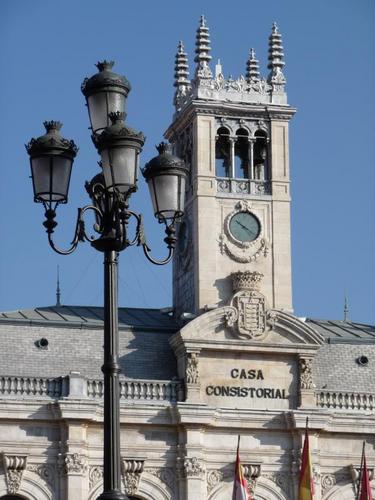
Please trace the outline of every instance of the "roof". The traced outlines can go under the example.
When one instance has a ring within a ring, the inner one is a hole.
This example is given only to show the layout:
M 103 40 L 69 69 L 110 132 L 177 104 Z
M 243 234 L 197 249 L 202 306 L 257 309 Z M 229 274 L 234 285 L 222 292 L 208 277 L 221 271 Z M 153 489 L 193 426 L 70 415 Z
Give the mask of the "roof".
M 103 353 L 103 307 L 65 306 L 52 306 L 19 311 L 0 313 L 0 325 L 1 329 L 0 342 L 1 364 L 0 374 L 30 377 L 55 377 L 64 376 L 72 371 L 78 371 L 85 377 L 91 379 L 100 379 L 102 375 L 100 370 Z M 314 362 L 314 382 L 317 389 L 330 390 L 372 391 L 375 386 L 375 371 L 373 367 L 374 361 L 375 327 L 347 321 L 300 319 L 324 336 L 326 343 L 318 350 Z M 119 308 L 119 360 L 123 374 L 127 379 L 170 380 L 178 377 L 176 358 L 169 343 L 170 337 L 178 330 L 178 326 L 168 312 L 156 309 Z M 48 341 L 48 348 L 42 350 L 37 343 L 42 337 Z M 358 359 L 363 356 L 367 357 L 369 361 L 366 366 L 359 364 Z
M 75 328 L 94 328 L 103 329 L 104 312 L 102 307 L 82 306 L 66 306 L 51 306 L 0 313 L 0 323 L 23 324 L 28 325 Z M 375 343 L 375 326 L 348 321 L 311 319 L 311 318 L 300 319 L 316 330 L 326 339 L 327 343 Z M 168 314 L 168 310 L 141 308 L 119 308 L 119 328 L 123 329 L 160 330 L 172 332 L 176 332 L 179 327 L 176 321 Z
M 102 307 L 80 306 L 68 306 L 51 306 L 0 313 L 0 323 L 5 323 L 55 327 L 101 329 L 103 328 L 104 318 L 104 310 Z M 178 328 L 176 323 L 171 316 L 163 310 L 157 309 L 133 308 L 119 308 L 119 329 L 163 330 L 176 332 Z
M 338 343 L 359 344 L 370 344 L 375 343 L 375 326 L 357 323 L 351 321 L 329 320 L 320 320 L 307 318 L 305 321 L 308 325 L 318 331 L 325 339 L 328 344 Z

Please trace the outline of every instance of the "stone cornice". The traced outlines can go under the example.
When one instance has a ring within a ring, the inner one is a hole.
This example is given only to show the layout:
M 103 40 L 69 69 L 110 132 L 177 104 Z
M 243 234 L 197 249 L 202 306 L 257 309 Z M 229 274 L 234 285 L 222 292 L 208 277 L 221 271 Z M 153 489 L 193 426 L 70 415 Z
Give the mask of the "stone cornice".
M 257 104 L 228 103 L 197 100 L 193 100 L 186 108 L 183 113 L 179 114 L 165 132 L 164 136 L 169 140 L 172 140 L 174 134 L 184 129 L 192 120 L 195 115 L 204 115 L 216 117 L 228 117 L 241 119 L 257 120 L 261 119 L 266 120 L 279 120 L 288 121 L 293 117 L 297 109 L 287 105 Z

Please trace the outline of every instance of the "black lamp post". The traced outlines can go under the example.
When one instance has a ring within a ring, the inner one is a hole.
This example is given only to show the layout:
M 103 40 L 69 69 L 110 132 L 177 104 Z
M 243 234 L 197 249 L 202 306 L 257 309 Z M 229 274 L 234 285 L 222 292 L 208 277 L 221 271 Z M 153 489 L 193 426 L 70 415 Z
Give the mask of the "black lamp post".
M 46 218 L 44 222 L 50 246 L 58 253 L 65 255 L 72 253 L 80 242 L 88 241 L 95 249 L 104 253 L 104 362 L 102 369 L 104 376 L 104 490 L 98 500 L 127 500 L 121 490 L 120 455 L 120 424 L 118 343 L 118 277 L 117 273 L 118 253 L 130 246 L 141 245 L 148 260 L 160 266 L 170 261 L 176 244 L 175 223 L 183 215 L 185 186 L 187 170 L 183 161 L 172 155 L 167 144 L 161 143 L 158 147 L 159 155 L 147 163 L 143 173 L 149 185 L 156 218 L 165 225 L 166 236 L 164 240 L 168 249 L 168 256 L 162 261 L 153 259 L 146 241 L 141 216 L 128 208 L 131 194 L 136 191 L 139 156 L 145 140 L 143 134 L 132 129 L 125 124 L 125 104 L 130 85 L 127 79 L 112 72 L 113 62 L 97 63 L 99 72 L 89 79 L 85 79 L 82 89 L 87 101 L 91 125 L 93 141 L 101 157 L 100 164 L 102 171 L 86 184 L 86 189 L 93 203 L 79 209 L 74 237 L 70 247 L 64 250 L 57 247 L 53 241 L 52 235 L 57 225 L 55 218 L 58 204 L 67 202 L 71 168 L 78 149 L 73 141 L 66 140 L 60 134 L 61 122 L 45 122 L 46 134 L 36 139 L 32 139 L 26 147 L 30 157 L 35 202 L 44 204 Z M 85 230 L 84 215 L 89 210 L 94 212 L 96 221 L 94 228 L 99 237 L 88 236 Z M 128 224 L 131 218 L 135 218 L 137 224 L 133 238 L 129 238 Z

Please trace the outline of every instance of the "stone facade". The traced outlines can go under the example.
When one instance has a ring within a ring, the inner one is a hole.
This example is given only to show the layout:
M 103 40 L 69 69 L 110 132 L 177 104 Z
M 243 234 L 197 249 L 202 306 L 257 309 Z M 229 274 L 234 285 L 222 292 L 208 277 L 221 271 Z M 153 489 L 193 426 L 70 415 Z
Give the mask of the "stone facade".
M 180 42 L 176 59 L 175 116 L 165 135 L 190 168 L 187 196 L 186 215 L 179 228 L 179 241 L 174 260 L 174 313 L 148 309 L 119 309 L 121 378 L 120 383 L 121 458 L 123 489 L 129 497 L 144 500 L 227 500 L 232 494 L 237 438 L 241 435 L 241 460 L 250 491 L 256 500 L 296 500 L 303 437 L 308 416 L 316 500 L 355 500 L 363 441 L 367 442 L 367 461 L 373 481 L 375 464 L 375 412 L 374 327 L 343 321 L 324 321 L 296 318 L 292 313 L 290 238 L 290 215 L 288 122 L 296 111 L 287 104 L 281 36 L 274 24 L 269 41 L 269 77 L 261 78 L 254 50 L 250 51 L 246 75 L 235 80 L 224 77 L 219 63 L 214 76 L 210 68 L 209 29 L 203 17 L 198 28 L 194 78 L 189 81 L 187 56 Z M 101 375 L 103 332 L 103 312 L 101 308 L 59 306 L 0 314 L 0 500 L 11 495 L 24 500 L 95 500 L 103 489 L 103 381 Z

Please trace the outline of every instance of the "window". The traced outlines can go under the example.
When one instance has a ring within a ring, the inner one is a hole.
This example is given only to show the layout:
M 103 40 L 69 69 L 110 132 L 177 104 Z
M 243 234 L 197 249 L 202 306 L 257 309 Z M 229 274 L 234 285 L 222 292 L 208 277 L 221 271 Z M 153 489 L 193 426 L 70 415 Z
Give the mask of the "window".
M 249 163 L 249 134 L 245 129 L 241 128 L 237 130 L 236 135 L 235 145 L 234 152 L 234 173 L 235 178 L 241 178 L 248 179 L 250 178 Z
M 231 153 L 230 142 L 229 138 L 230 134 L 228 129 L 224 127 L 220 127 L 217 132 L 216 144 L 215 155 L 215 169 L 217 177 L 231 177 Z

